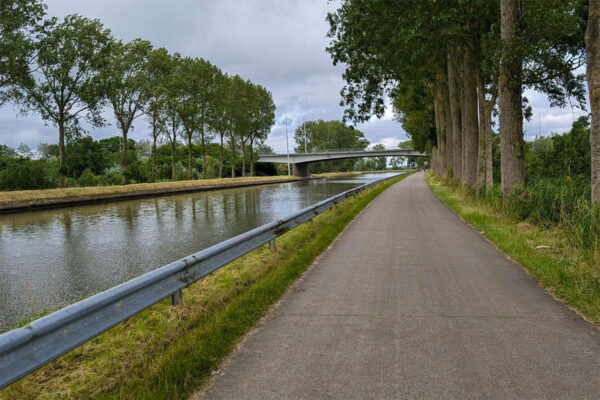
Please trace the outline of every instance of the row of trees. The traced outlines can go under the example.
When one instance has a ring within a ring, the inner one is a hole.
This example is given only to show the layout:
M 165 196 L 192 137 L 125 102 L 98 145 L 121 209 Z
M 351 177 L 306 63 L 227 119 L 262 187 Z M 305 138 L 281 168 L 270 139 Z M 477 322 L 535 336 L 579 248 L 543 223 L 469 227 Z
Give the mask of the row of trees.
M 83 135 L 67 141 L 65 148 L 66 155 L 63 168 L 67 186 L 101 186 L 121 184 L 123 180 L 121 165 L 122 159 L 122 137 L 118 136 L 96 140 L 89 136 Z M 56 188 L 59 184 L 58 145 L 41 143 L 36 151 L 23 144 L 14 149 L 0 144 L 0 190 L 22 190 Z M 189 179 L 189 159 L 190 147 L 185 143 L 178 144 L 174 152 L 168 140 L 161 140 L 154 149 L 151 140 L 136 140 L 128 138 L 127 150 L 128 175 L 131 183 L 150 182 L 154 179 L 162 181 L 172 179 L 172 162 L 174 154 L 177 180 Z M 221 164 L 220 156 L 223 151 L 223 177 L 230 177 L 232 169 L 237 174 L 242 174 L 243 162 L 240 152 L 234 157 L 229 147 L 221 149 L 219 143 L 209 143 L 205 146 L 193 142 L 191 149 L 193 159 L 192 166 L 192 178 L 218 178 Z M 256 173 L 262 175 L 273 175 L 277 173 L 275 166 L 271 164 L 256 164 Z M 260 145 L 255 147 L 253 158 L 257 153 L 272 151 L 268 146 Z
M 492 148 L 494 115 L 498 114 L 500 143 L 500 171 L 502 191 L 505 198 L 526 185 L 525 145 L 523 134 L 523 118 L 531 117 L 531 109 L 523 95 L 524 89 L 531 88 L 546 94 L 552 106 L 564 106 L 573 99 L 585 109 L 585 76 L 577 73 L 587 63 L 587 78 L 591 109 L 591 184 L 593 201 L 600 201 L 600 79 L 599 38 L 600 0 L 440 0 L 345 0 L 337 11 L 329 15 L 331 45 L 327 48 L 335 64 L 344 62 L 346 85 L 342 92 L 347 117 L 355 121 L 365 121 L 373 115 L 382 116 L 387 98 L 391 98 L 397 115 L 418 150 L 430 150 L 432 167 L 436 174 L 453 178 L 470 187 L 491 187 L 493 183 Z
M 250 156 L 250 175 L 253 171 L 252 148 L 265 140 L 274 122 L 275 108 L 270 91 L 238 76 L 229 76 L 206 60 L 171 54 L 164 48 L 154 49 L 150 42 L 141 39 L 125 42 L 113 38 L 110 32 L 97 20 L 88 19 L 78 15 L 70 15 L 61 20 L 54 18 L 44 20 L 45 6 L 37 0 L 12 0 L 0 2 L 0 88 L 2 102 L 11 101 L 20 105 L 23 112 L 32 112 L 58 127 L 59 170 L 61 187 L 65 185 L 65 141 L 78 136 L 82 131 L 80 122 L 84 120 L 95 127 L 107 124 L 102 114 L 107 107 L 112 110 L 117 127 L 121 130 L 122 157 L 121 162 L 124 183 L 129 181 L 128 150 L 128 136 L 136 119 L 145 115 L 152 132 L 153 146 L 152 159 L 156 157 L 157 142 L 164 137 L 171 145 L 172 180 L 176 178 L 175 151 L 178 143 L 184 139 L 188 148 L 188 178 L 192 178 L 192 143 L 199 142 L 205 160 L 207 143 L 218 137 L 220 145 L 220 162 L 219 177 L 223 176 L 223 147 L 227 145 L 233 161 L 239 151 L 243 156 L 242 176 L 246 174 L 246 155 Z M 157 173 L 153 160 L 152 181 Z M 202 174 L 206 175 L 206 160 Z M 234 161 L 231 176 L 235 176 Z

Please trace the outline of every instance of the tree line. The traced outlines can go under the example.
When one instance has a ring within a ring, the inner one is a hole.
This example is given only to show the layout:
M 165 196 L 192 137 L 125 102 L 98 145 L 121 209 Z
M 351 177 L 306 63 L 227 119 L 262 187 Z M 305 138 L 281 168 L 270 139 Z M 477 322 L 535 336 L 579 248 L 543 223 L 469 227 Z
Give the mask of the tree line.
M 194 160 L 193 145 L 201 147 L 203 161 L 202 174 L 207 177 L 207 146 L 215 140 L 219 146 L 219 177 L 224 177 L 224 155 L 230 155 L 231 176 L 236 176 L 235 163 L 239 153 L 242 157 L 241 176 L 254 173 L 254 148 L 264 142 L 274 122 L 275 105 L 268 89 L 237 76 L 229 76 L 208 61 L 170 53 L 164 48 L 154 48 L 147 40 L 137 39 L 127 42 L 116 40 L 100 21 L 71 14 L 62 19 L 45 18 L 45 5 L 38 0 L 12 0 L 0 2 L 0 104 L 13 101 L 25 113 L 34 113 L 58 128 L 58 157 L 60 186 L 65 187 L 67 147 L 66 143 L 82 135 L 81 120 L 95 128 L 108 124 L 102 114 L 107 108 L 112 111 L 114 122 L 121 132 L 121 167 L 123 184 L 130 181 L 128 137 L 137 118 L 145 117 L 152 133 L 152 145 L 150 182 L 156 179 L 157 148 L 161 141 L 169 143 L 171 159 L 171 179 L 177 179 L 177 144 L 185 142 L 188 152 L 187 178 L 191 180 Z
M 586 88 L 591 108 L 591 126 L 588 130 L 591 162 L 588 179 L 592 201 L 600 203 L 600 73 L 599 38 L 600 0 L 402 0 L 344 0 L 337 11 L 328 15 L 330 44 L 327 49 L 335 64 L 344 63 L 346 84 L 342 92 L 342 103 L 346 108 L 346 118 L 356 121 L 366 121 L 373 115 L 382 116 L 387 100 L 391 100 L 397 116 L 417 149 L 430 151 L 432 172 L 462 183 L 466 187 L 492 189 L 494 182 L 494 119 L 498 120 L 499 143 L 498 150 L 500 186 L 505 199 L 527 187 L 527 146 L 523 132 L 523 118 L 530 118 L 532 110 L 522 92 L 529 88 L 546 94 L 552 106 L 563 107 L 573 102 L 586 109 Z M 579 73 L 586 66 L 586 74 Z

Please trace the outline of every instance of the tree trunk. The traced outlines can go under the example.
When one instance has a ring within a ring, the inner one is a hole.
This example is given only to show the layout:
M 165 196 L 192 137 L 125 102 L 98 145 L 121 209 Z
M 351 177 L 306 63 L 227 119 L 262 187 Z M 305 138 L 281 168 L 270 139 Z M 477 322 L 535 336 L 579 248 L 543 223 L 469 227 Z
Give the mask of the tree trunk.
M 493 162 L 492 143 L 493 139 L 492 124 L 492 113 L 494 109 L 497 99 L 497 90 L 492 96 L 491 102 L 486 103 L 486 113 L 485 115 L 487 128 L 486 137 L 486 150 L 485 148 L 486 156 L 486 189 L 493 189 Z
M 152 182 L 155 182 L 156 174 L 156 147 L 157 137 L 155 129 L 155 127 L 153 127 L 153 135 L 152 156 L 152 163 L 151 178 Z
M 170 138 L 171 146 L 171 157 L 172 177 L 172 181 L 176 181 L 176 167 L 175 163 L 176 141 L 176 127 L 175 118 L 173 117 L 171 121 L 172 123 L 172 137 Z
M 250 167 L 250 177 L 254 176 L 253 156 L 253 140 L 250 140 L 250 161 L 249 159 Z
M 591 112 L 591 128 L 590 135 L 591 157 L 591 187 L 592 201 L 596 203 L 600 204 L 600 47 L 600 0 L 589 0 L 589 11 L 588 26 L 586 32 L 587 70 L 587 77 L 590 100 Z
M 207 179 L 206 170 L 207 163 L 206 160 L 206 148 L 205 137 L 204 128 L 202 125 L 200 129 L 201 135 L 201 140 L 203 159 L 203 179 Z
M 243 141 L 242 143 L 242 165 L 242 177 L 245 177 L 246 175 L 245 170 L 246 172 L 246 147 Z
M 220 159 L 219 168 L 219 178 L 222 178 L 223 176 L 223 145 L 224 147 L 223 140 L 223 134 L 220 134 L 220 156 L 219 161 Z
M 458 73 L 454 58 L 449 53 L 448 58 L 448 85 L 449 91 L 450 111 L 451 115 L 453 136 L 452 140 L 453 162 L 453 175 L 456 180 L 461 180 L 462 174 L 462 139 L 461 116 L 460 118 L 461 111 L 459 99 L 458 80 Z
M 442 72 L 443 80 L 442 88 L 444 113 L 445 119 L 444 123 L 445 127 L 445 158 L 446 174 L 451 179 L 454 175 L 454 153 L 453 149 L 454 135 L 451 112 L 447 74 L 444 69 Z
M 501 184 L 504 198 L 510 195 L 516 185 L 525 186 L 525 147 L 523 135 L 522 96 L 522 55 L 520 54 L 518 33 L 520 16 L 519 0 L 500 0 L 501 17 L 500 24 L 503 47 L 501 57 L 502 57 L 499 80 L 499 123 L 501 155 Z
M 434 104 L 435 120 L 437 136 L 437 150 L 438 174 L 444 177 L 446 176 L 445 169 L 445 157 L 446 149 L 445 124 L 446 120 L 443 99 L 443 92 L 442 88 L 443 84 L 442 74 L 438 71 L 436 82 L 437 80 Z
M 486 184 L 486 154 L 488 130 L 490 129 L 487 124 L 487 102 L 483 82 L 481 75 L 481 72 L 478 68 L 477 77 L 478 107 L 479 113 L 479 128 L 478 147 L 477 170 L 477 179 L 476 183 L 478 188 L 484 187 Z
M 192 134 L 188 132 L 187 136 L 188 142 L 188 180 L 192 180 L 192 158 L 193 160 L 192 153 Z
M 65 122 L 61 120 L 58 121 L 59 133 L 59 184 L 61 188 L 66 187 L 65 170 L 65 128 L 64 126 Z
M 463 98 L 464 120 L 462 121 L 463 127 L 463 170 L 462 183 L 473 188 L 477 182 L 477 165 L 478 143 L 478 119 L 477 90 L 475 78 L 477 71 L 477 62 L 474 49 L 468 46 L 465 48 L 463 78 Z
M 176 179 L 176 172 L 175 157 L 175 153 L 176 149 L 175 140 L 171 140 L 171 157 L 172 177 L 172 181 L 175 181 Z
M 234 178 L 235 178 L 235 149 L 233 145 L 231 147 L 231 177 Z
M 128 131 L 130 127 L 126 126 L 122 128 L 122 162 L 123 184 L 129 184 L 129 176 L 127 155 L 128 153 Z

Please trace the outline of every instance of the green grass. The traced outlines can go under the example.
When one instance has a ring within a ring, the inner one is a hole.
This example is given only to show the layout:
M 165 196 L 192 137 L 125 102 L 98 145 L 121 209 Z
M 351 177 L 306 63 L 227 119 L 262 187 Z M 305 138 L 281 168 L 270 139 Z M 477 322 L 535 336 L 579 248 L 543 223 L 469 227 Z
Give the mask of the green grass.
M 247 333 L 302 273 L 333 241 L 351 220 L 372 200 L 390 185 L 405 178 L 406 174 L 362 193 L 290 231 L 276 240 L 277 250 L 273 251 L 264 245 L 184 290 L 184 304 L 174 307 L 166 300 L 137 315 L 0 392 L 0 399 L 176 399 L 187 398 L 202 386 L 243 335 Z
M 600 267 L 584 248 L 575 245 L 567 237 L 568 232 L 557 227 L 550 228 L 519 221 L 511 217 L 494 210 L 489 204 L 470 195 L 462 188 L 449 185 L 439 178 L 428 176 L 428 184 L 436 196 L 445 203 L 465 221 L 474 227 L 512 259 L 519 263 L 543 286 L 552 294 L 576 310 L 587 319 L 597 325 L 600 324 Z

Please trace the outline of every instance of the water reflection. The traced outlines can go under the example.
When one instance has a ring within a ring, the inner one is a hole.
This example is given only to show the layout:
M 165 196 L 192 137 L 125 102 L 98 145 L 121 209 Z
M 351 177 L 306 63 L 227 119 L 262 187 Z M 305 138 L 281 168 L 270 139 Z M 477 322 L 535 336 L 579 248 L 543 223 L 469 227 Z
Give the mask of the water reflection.
M 320 180 L 214 191 L 74 207 L 0 216 L 0 329 L 6 329 L 29 315 L 68 304 L 81 298 L 106 289 L 129 279 L 293 212 L 345 190 L 382 177 L 382 174 L 368 174 L 346 179 Z

